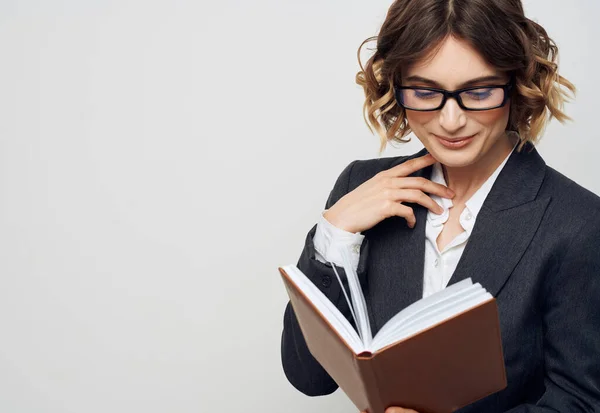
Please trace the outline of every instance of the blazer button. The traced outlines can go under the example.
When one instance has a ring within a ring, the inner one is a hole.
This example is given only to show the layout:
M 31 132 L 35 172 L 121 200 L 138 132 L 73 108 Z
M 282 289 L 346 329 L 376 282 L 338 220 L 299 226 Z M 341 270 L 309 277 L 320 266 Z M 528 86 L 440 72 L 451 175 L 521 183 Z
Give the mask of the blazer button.
M 327 288 L 328 287 L 331 285 L 331 277 L 328 275 L 323 275 L 322 278 L 322 285 Z

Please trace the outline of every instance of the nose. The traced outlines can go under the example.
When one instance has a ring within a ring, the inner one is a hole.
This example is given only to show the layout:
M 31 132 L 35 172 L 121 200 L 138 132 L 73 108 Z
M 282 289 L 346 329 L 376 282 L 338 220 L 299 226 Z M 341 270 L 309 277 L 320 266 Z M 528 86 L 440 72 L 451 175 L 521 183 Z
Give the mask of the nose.
M 449 98 L 446 102 L 444 106 L 441 110 L 439 114 L 439 122 L 441 127 L 450 134 L 457 132 L 466 125 L 466 116 L 464 112 L 460 107 L 455 99 Z

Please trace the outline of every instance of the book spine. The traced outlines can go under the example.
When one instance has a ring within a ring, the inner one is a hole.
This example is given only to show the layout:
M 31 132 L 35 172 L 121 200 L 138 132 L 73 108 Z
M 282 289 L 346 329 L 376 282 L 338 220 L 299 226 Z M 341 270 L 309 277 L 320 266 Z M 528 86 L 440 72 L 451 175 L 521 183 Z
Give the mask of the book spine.
M 360 377 L 361 382 L 364 388 L 364 393 L 368 402 L 368 406 L 365 410 L 369 413 L 385 413 L 385 409 L 390 406 L 384 406 L 379 388 L 378 381 L 373 362 L 372 356 L 370 355 L 358 355 L 355 359 L 356 367 Z

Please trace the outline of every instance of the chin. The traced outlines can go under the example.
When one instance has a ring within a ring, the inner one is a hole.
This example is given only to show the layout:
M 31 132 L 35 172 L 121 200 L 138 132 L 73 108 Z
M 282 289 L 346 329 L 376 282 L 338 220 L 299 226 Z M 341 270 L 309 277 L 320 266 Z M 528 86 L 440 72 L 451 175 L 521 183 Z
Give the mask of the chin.
M 481 152 L 481 148 L 477 141 L 473 141 L 466 147 L 459 149 L 449 149 L 436 142 L 429 142 L 428 144 L 424 145 L 437 161 L 448 167 L 455 168 L 467 167 L 475 163 L 478 159 Z
M 460 168 L 469 166 L 475 163 L 477 159 L 471 156 L 462 156 L 454 154 L 443 156 L 438 156 L 434 154 L 433 156 L 442 164 L 447 167 L 454 168 Z

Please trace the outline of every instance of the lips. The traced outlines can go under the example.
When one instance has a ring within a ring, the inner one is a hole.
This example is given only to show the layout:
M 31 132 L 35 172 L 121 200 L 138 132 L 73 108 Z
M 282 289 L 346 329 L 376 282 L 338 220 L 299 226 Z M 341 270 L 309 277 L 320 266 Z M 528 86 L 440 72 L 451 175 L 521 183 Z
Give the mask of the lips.
M 439 135 L 434 135 L 443 146 L 450 149 L 458 149 L 463 147 L 467 145 L 472 141 L 476 134 L 468 136 L 451 138 L 438 136 Z
M 471 135 L 460 137 L 452 138 L 444 137 L 446 136 L 435 135 L 437 138 L 448 142 L 459 142 L 473 137 L 475 135 Z

